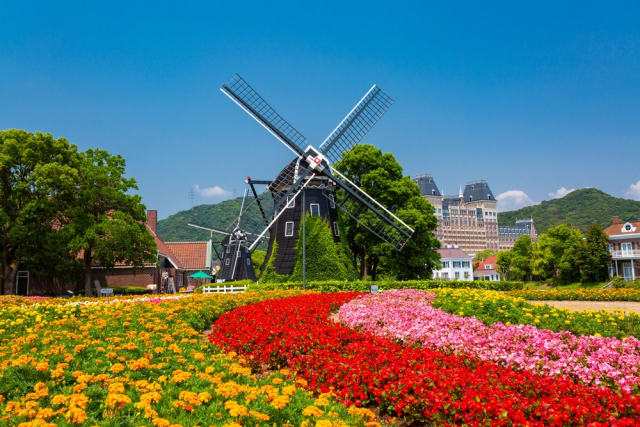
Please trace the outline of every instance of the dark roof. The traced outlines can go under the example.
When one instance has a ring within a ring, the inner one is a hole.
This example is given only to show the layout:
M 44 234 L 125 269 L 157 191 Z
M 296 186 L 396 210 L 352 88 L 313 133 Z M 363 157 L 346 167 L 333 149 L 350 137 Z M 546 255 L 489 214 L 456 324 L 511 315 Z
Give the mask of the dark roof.
M 430 174 L 424 174 L 418 175 L 413 177 L 412 180 L 417 183 L 420 189 L 421 195 L 429 195 L 442 196 L 433 178 Z
M 476 181 L 472 181 L 467 183 L 463 194 L 464 201 L 469 202 L 469 201 L 486 200 L 495 200 L 494 196 L 485 180 L 478 180 Z

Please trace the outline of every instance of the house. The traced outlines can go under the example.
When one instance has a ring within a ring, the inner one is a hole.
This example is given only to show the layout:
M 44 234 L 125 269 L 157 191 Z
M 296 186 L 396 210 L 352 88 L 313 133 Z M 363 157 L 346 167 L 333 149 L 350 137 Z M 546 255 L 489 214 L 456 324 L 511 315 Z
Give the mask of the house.
M 611 254 L 612 261 L 609 265 L 609 277 L 620 276 L 623 280 L 630 281 L 640 277 L 640 220 L 633 222 L 621 222 L 619 216 L 614 216 L 612 225 L 605 229 L 604 232 L 608 237 L 608 249 Z
M 474 280 L 500 281 L 500 274 L 496 271 L 497 263 L 497 256 L 493 255 L 486 258 L 481 262 L 479 264 L 475 271 L 473 272 Z
M 212 241 L 166 242 L 157 234 L 157 210 L 148 210 L 146 226 L 149 233 L 153 236 L 157 246 L 157 264 L 151 264 L 136 268 L 135 275 L 131 265 L 118 265 L 112 270 L 106 270 L 98 265 L 93 267 L 93 280 L 99 280 L 102 287 L 134 286 L 141 287 L 160 284 L 161 277 L 164 272 L 174 279 L 176 290 L 182 287 L 187 287 L 189 283 L 189 275 L 201 270 L 208 274 L 215 273 L 212 268 Z
M 464 252 L 456 245 L 449 245 L 445 248 L 439 249 L 437 251 L 441 257 L 441 269 L 433 272 L 433 278 L 447 280 L 460 280 L 473 281 L 472 259 L 471 256 Z

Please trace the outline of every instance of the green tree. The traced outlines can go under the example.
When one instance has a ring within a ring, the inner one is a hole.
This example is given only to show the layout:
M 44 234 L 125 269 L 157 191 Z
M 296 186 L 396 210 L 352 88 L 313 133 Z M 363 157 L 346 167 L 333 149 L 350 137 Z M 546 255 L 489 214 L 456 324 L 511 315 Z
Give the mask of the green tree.
M 262 266 L 264 263 L 266 256 L 266 251 L 262 250 L 257 250 L 256 248 L 251 254 L 251 260 L 254 270 L 255 274 L 259 277 Z
M 146 216 L 145 207 L 141 202 L 140 196 L 128 194 L 129 190 L 138 189 L 134 178 L 125 178 L 125 159 L 118 155 L 112 155 L 106 151 L 89 149 L 85 152 L 79 167 L 79 184 L 76 191 L 75 199 L 67 211 L 70 222 L 64 229 L 70 238 L 70 248 L 78 253 L 82 253 L 85 283 L 85 295 L 90 297 L 92 284 L 92 264 L 99 263 L 102 268 L 111 269 L 118 263 L 132 265 L 134 269 L 156 261 L 157 249 L 154 239 L 145 226 Z
M 497 253 L 496 265 L 495 266 L 497 271 L 500 273 L 502 280 L 512 280 L 513 262 L 513 256 L 511 251 L 501 251 Z
M 334 166 L 373 198 L 394 212 L 398 217 L 415 230 L 412 238 L 399 253 L 390 245 L 350 218 L 342 215 L 340 219 L 341 238 L 347 242 L 354 266 L 358 264 L 360 276 L 363 280 L 370 276 L 374 281 L 381 268 L 401 279 L 409 279 L 430 277 L 432 270 L 439 267 L 439 255 L 436 251 L 440 244 L 433 234 L 438 225 L 433 206 L 420 195 L 419 188 L 408 176 L 403 176 L 401 166 L 390 153 L 383 153 L 378 149 L 370 145 L 359 145 Z M 375 221 L 373 211 L 367 214 Z
M 513 247 L 510 251 L 511 255 L 512 273 L 514 278 L 521 280 L 526 280 L 524 279 L 532 280 L 531 273 L 532 275 L 533 249 L 532 241 L 529 235 L 521 235 L 516 241 Z
M 306 229 L 306 280 L 310 281 L 333 280 L 350 280 L 357 279 L 357 274 L 350 264 L 344 262 L 339 253 L 339 246 L 334 243 L 332 232 L 328 224 L 323 218 L 316 216 L 311 216 L 307 213 L 305 229 Z M 303 254 L 302 235 L 301 233 L 296 245 L 296 257 L 291 280 L 298 282 L 303 280 Z
M 565 223 L 547 230 L 549 231 L 545 234 L 540 235 L 537 247 L 540 256 L 534 268 L 534 272 L 544 278 L 551 278 L 564 282 L 571 282 L 579 280 L 581 275 L 580 271 L 582 251 L 582 233 L 576 229 L 570 229 Z
M 596 221 L 589 229 L 586 236 L 585 247 L 586 251 L 584 259 L 583 270 L 583 275 L 587 281 L 599 281 L 608 277 L 608 265 L 611 259 L 611 255 L 607 249 L 608 241 L 608 237 Z
M 496 252 L 490 249 L 484 249 L 486 250 L 479 251 L 475 256 L 473 259 L 474 262 L 479 262 L 484 261 L 487 257 L 491 256 L 496 255 Z
M 54 139 L 51 134 L 35 133 L 12 129 L 0 132 L 0 221 L 3 294 L 15 294 L 15 276 L 25 258 L 37 259 L 46 248 L 39 245 L 45 239 L 49 244 L 55 239 L 55 235 L 65 222 L 64 209 L 72 196 L 72 191 L 77 181 L 76 165 L 81 160 L 76 147 L 63 138 Z

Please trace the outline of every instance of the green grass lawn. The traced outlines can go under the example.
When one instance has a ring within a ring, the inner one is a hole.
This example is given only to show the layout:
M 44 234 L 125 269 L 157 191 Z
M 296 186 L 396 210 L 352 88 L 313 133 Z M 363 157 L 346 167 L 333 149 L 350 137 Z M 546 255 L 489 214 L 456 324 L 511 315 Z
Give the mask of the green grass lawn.
M 544 290 L 565 290 L 588 289 L 598 289 L 607 284 L 609 281 L 595 282 L 586 282 L 584 283 L 578 282 L 565 285 L 550 286 L 548 282 L 544 281 L 540 281 L 538 282 L 525 282 L 525 289 Z

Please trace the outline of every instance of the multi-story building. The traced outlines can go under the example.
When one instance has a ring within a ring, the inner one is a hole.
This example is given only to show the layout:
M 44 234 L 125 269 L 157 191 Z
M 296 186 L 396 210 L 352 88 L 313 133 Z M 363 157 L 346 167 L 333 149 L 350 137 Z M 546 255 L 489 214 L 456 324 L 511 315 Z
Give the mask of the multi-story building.
M 619 216 L 614 216 L 612 225 L 606 228 L 604 232 L 608 237 L 609 242 L 608 249 L 611 254 L 612 261 L 609 265 L 609 277 L 619 276 L 628 281 L 640 278 L 640 221 L 621 223 Z
M 497 216 L 497 203 L 486 181 L 482 180 L 468 182 L 463 192 L 461 187 L 459 194 L 451 196 L 442 195 L 430 174 L 423 174 L 412 178 L 419 185 L 422 195 L 435 207 L 435 211 L 438 221 L 438 227 L 435 234 L 442 246 L 455 245 L 468 254 L 474 254 L 485 249 L 499 250 L 499 242 Z
M 515 226 L 498 226 L 499 246 L 499 251 L 509 250 L 513 247 L 516 240 L 523 235 L 528 235 L 532 241 L 537 241 L 537 233 L 533 223 L 533 219 L 525 219 L 521 220 L 516 220 Z
M 438 188 L 431 174 L 422 174 L 412 178 L 419 186 L 422 195 L 434 206 L 438 222 L 438 227 L 435 234 L 443 247 L 450 245 L 457 245 L 461 250 L 473 255 L 482 250 L 489 249 L 496 251 L 511 249 L 517 238 L 524 234 L 529 234 L 533 241 L 537 240 L 537 235 L 532 220 L 518 220 L 515 226 L 498 226 L 497 213 L 497 201 L 485 180 L 469 181 L 463 191 L 461 186 L 458 195 L 449 196 L 443 195 Z

